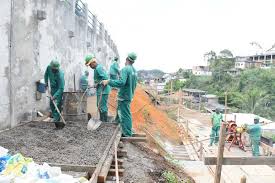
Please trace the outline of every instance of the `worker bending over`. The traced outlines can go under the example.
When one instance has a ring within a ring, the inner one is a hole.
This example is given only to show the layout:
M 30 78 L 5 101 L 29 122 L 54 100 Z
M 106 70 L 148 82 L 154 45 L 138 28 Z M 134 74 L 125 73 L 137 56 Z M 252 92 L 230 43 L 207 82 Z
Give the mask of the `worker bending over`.
M 119 71 L 118 59 L 116 56 L 113 61 L 113 62 L 110 67 L 110 72 L 109 70 L 110 74 L 110 79 L 115 80 L 117 80 L 120 74 Z
M 97 106 L 100 116 L 100 120 L 103 122 L 107 122 L 108 118 L 108 96 L 110 92 L 110 88 L 111 87 L 102 85 L 102 81 L 104 80 L 108 80 L 108 76 L 102 65 L 97 63 L 95 56 L 93 54 L 91 55 L 86 56 L 85 60 L 85 64 L 86 66 L 90 66 L 93 70 L 94 68 L 94 81 L 96 89 L 97 101 Z
M 46 88 L 48 88 L 48 83 L 50 80 L 50 95 L 51 93 L 50 107 L 52 112 L 53 120 L 57 129 L 61 129 L 66 125 L 62 123 L 60 121 L 60 115 L 56 109 L 53 103 L 53 100 L 61 113 L 62 109 L 62 99 L 64 88 L 65 83 L 64 79 L 64 75 L 63 71 L 60 70 L 60 63 L 56 60 L 52 60 L 49 66 L 48 66 L 44 75 L 45 85 L 46 83 Z
M 83 73 L 85 74 L 81 76 L 80 81 L 80 85 L 81 91 L 85 92 L 88 88 L 89 86 L 88 78 L 89 74 L 89 73 L 87 70 Z
M 254 156 L 258 156 L 260 155 L 259 151 L 260 141 L 262 133 L 261 127 L 259 123 L 259 118 L 258 116 L 254 118 L 254 124 L 252 125 L 247 125 L 246 130 L 247 133 L 249 134 L 252 147 L 252 155 Z
M 219 134 L 221 123 L 223 119 L 223 117 L 221 113 L 220 114 L 220 109 L 218 108 L 216 108 L 215 112 L 212 114 L 211 119 L 212 125 L 210 138 L 210 142 L 209 146 L 212 146 L 214 142 L 215 144 L 216 145 L 217 145 L 219 140 Z
M 132 136 L 132 117 L 130 109 L 130 105 L 133 98 L 134 94 L 137 84 L 137 73 L 133 65 L 137 57 L 135 53 L 129 53 L 127 58 L 126 59 L 125 67 L 121 70 L 121 75 L 119 79 L 117 80 L 104 80 L 103 83 L 105 86 L 109 84 L 111 87 L 115 87 L 119 88 L 118 98 L 117 113 L 117 122 L 121 124 L 122 130 L 122 135 L 125 136 Z

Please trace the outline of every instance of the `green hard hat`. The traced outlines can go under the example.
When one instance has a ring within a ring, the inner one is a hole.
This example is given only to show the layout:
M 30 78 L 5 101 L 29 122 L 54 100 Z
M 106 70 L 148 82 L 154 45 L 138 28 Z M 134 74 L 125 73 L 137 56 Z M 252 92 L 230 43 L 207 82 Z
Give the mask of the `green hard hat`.
M 94 54 L 89 54 L 91 55 L 87 55 L 85 58 L 85 65 L 89 65 L 92 61 L 93 58 L 94 60 L 95 56 Z
M 254 119 L 255 120 L 260 120 L 260 117 L 259 116 L 255 116 Z
M 118 61 L 119 60 L 118 57 L 114 57 L 114 61 Z
M 132 53 L 129 53 L 127 59 L 132 62 L 135 62 L 136 58 L 137 60 L 137 56 L 134 52 L 130 52 Z
M 59 69 L 60 65 L 59 61 L 57 59 L 53 59 L 50 64 L 51 68 L 55 69 Z

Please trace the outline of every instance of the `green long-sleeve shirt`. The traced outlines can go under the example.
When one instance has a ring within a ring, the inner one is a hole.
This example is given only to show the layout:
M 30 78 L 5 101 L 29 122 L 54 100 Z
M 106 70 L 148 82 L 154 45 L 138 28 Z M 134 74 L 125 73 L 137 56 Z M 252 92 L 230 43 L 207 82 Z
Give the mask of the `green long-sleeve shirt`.
M 133 99 L 135 88 L 136 90 L 137 82 L 137 73 L 135 69 L 132 65 L 126 65 L 121 71 L 121 75 L 120 79 L 116 80 L 110 80 L 109 83 L 110 86 L 120 88 L 118 95 L 118 100 L 125 101 L 130 101 Z
M 54 98 L 62 98 L 62 95 L 64 91 L 65 82 L 64 79 L 64 75 L 63 71 L 60 70 L 56 73 L 52 72 L 52 70 L 50 66 L 48 66 L 44 75 L 44 80 L 47 85 L 50 80 L 51 94 Z
M 249 134 L 251 139 L 254 140 L 260 140 L 262 132 L 260 124 L 252 124 L 254 125 L 249 125 L 247 129 L 247 131 Z
M 111 64 L 110 68 L 110 72 L 109 70 L 110 74 L 111 75 L 115 75 L 115 76 L 119 75 L 119 66 L 117 62 L 115 61 Z
M 107 80 L 109 79 L 107 74 L 102 65 L 100 64 L 98 64 L 94 70 L 94 82 L 97 86 L 97 95 L 101 95 L 101 92 L 103 88 L 104 87 L 100 84 L 102 80 Z M 107 85 L 104 89 L 102 93 L 103 94 L 109 94 L 111 90 L 110 86 Z

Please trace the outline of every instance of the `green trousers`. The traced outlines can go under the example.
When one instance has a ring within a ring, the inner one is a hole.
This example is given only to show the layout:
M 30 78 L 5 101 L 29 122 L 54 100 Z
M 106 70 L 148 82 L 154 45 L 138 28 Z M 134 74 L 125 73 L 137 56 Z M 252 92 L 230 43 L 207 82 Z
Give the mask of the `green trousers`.
M 251 139 L 252 149 L 252 155 L 255 156 L 259 156 L 260 155 L 259 151 L 260 139 L 255 139 L 251 138 L 250 141 Z
M 55 107 L 52 101 L 50 101 L 50 106 L 52 113 L 53 118 L 55 122 L 59 122 L 60 120 L 60 116 Z M 62 109 L 62 95 L 61 97 L 56 99 L 55 101 L 58 108 L 61 113 Z
M 217 144 L 219 140 L 219 136 L 220 126 L 213 126 L 211 130 L 210 139 L 210 145 L 213 145 L 213 143 Z
M 123 137 L 124 136 L 128 137 L 132 136 L 132 117 L 130 109 L 130 106 L 131 102 L 129 101 L 118 101 L 117 111 L 117 115 L 116 120 L 121 125 Z
M 100 100 L 100 95 L 97 95 L 97 106 L 99 110 L 100 116 L 100 120 L 103 122 L 107 122 L 108 118 L 108 94 L 102 94 L 101 101 Z

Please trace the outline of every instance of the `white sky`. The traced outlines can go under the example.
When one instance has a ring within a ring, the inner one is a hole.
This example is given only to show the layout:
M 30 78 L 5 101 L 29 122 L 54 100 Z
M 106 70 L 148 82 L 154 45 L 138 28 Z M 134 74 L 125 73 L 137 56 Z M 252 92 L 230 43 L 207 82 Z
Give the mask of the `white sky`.
M 255 41 L 261 44 L 264 49 L 270 48 L 275 42 L 275 0 L 86 0 L 91 11 L 97 15 L 99 20 L 104 23 L 105 27 L 117 45 L 123 64 L 127 53 L 133 51 L 137 53 L 138 58 L 134 66 L 138 69 L 160 69 L 167 72 L 172 72 L 181 68 L 190 68 L 195 65 L 204 65 L 203 54 L 211 50 L 218 52 L 225 48 L 231 50 L 234 55 L 245 55 L 257 51 L 248 43 Z

